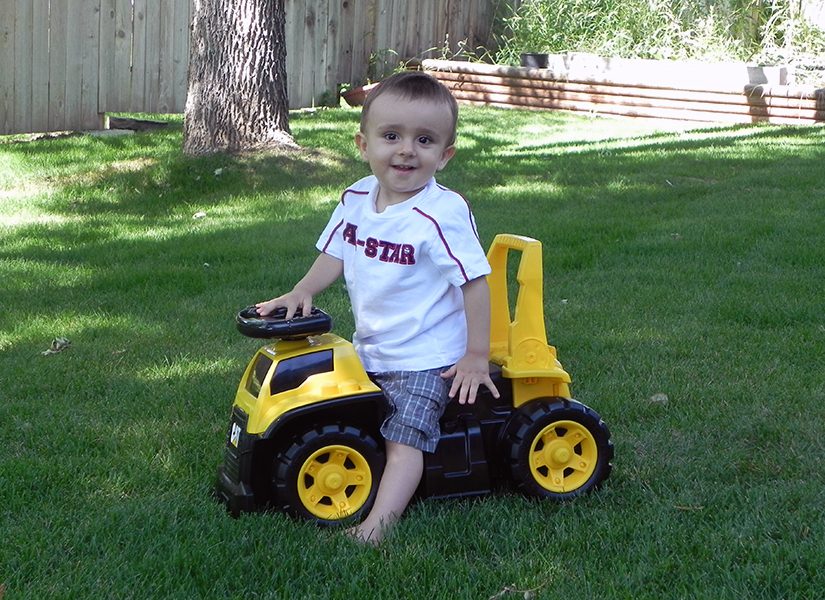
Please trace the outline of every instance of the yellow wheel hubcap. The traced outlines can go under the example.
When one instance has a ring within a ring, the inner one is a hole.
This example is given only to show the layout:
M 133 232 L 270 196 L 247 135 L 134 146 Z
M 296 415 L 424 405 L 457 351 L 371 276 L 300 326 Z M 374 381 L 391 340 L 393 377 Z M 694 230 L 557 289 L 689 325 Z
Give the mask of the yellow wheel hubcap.
M 567 493 L 582 487 L 589 479 L 595 470 L 598 457 L 598 448 L 594 437 L 586 427 L 576 421 L 557 421 L 542 429 L 534 439 L 529 452 L 530 470 L 536 482 L 546 490 L 556 493 Z
M 367 461 L 362 454 L 350 447 L 339 445 L 330 445 L 319 449 L 306 460 L 299 471 L 297 480 L 298 494 L 303 505 L 311 514 L 321 519 L 332 520 L 342 519 L 358 511 L 367 501 L 372 485 L 371 470 Z

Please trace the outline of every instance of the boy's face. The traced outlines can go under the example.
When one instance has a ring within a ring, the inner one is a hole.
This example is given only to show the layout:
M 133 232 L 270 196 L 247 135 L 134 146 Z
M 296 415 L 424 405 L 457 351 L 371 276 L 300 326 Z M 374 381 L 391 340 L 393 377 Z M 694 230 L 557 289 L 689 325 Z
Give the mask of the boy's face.
M 451 142 L 453 122 L 449 106 L 425 100 L 412 100 L 389 93 L 375 99 L 371 106 L 365 130 L 357 133 L 355 139 L 363 159 L 369 163 L 372 172 L 378 178 L 380 186 L 378 201 L 379 208 L 405 201 L 418 193 L 438 171 L 445 167 L 456 151 Z

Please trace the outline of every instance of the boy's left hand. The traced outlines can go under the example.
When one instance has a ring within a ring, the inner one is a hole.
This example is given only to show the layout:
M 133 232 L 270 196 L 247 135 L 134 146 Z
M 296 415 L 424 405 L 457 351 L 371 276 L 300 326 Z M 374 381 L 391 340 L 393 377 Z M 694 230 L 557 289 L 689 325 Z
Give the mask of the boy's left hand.
M 500 394 L 490 377 L 488 357 L 465 354 L 457 363 L 441 374 L 444 379 L 454 378 L 448 395 L 452 400 L 458 393 L 458 400 L 460 404 L 474 404 L 479 387 L 483 385 L 487 387 L 495 398 L 499 398 Z

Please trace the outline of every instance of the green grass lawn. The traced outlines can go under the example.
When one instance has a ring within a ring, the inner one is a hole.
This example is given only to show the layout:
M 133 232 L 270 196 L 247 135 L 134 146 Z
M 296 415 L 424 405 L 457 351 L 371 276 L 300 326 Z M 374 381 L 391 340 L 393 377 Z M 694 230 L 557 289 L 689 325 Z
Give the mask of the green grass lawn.
M 289 288 L 315 258 L 314 243 L 344 185 L 368 173 L 351 143 L 359 113 L 346 109 L 294 114 L 292 126 L 303 153 L 191 159 L 181 155 L 181 120 L 165 131 L 108 138 L 77 136 L 0 144 L 0 597 L 15 598 L 767 598 L 820 598 L 825 585 L 825 220 L 825 129 L 818 127 L 743 126 L 687 129 L 633 121 L 594 120 L 573 115 L 462 108 L 459 153 L 439 179 L 471 200 L 485 246 L 500 231 L 534 236 L 544 243 L 545 301 L 549 338 L 573 379 L 573 395 L 600 412 L 611 428 L 616 449 L 613 473 L 601 491 L 565 505 L 537 502 L 509 493 L 468 501 L 417 502 L 380 550 L 354 546 L 339 534 L 269 513 L 230 518 L 210 496 L 237 381 L 258 343 L 235 332 L 233 317 L 238 308 Z M 351 335 L 352 323 L 343 286 L 336 286 L 317 299 L 335 317 L 338 334 Z M 72 346 L 58 354 L 42 355 L 56 337 L 68 338 Z

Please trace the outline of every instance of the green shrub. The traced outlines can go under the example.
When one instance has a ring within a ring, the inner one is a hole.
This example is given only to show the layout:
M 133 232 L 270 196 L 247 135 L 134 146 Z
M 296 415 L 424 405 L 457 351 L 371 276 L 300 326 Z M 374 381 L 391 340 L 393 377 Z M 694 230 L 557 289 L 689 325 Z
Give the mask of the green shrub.
M 699 2 L 684 0 L 525 0 L 498 20 L 498 50 L 494 60 L 502 64 L 519 64 L 522 52 L 591 52 L 599 55 L 638 58 L 724 60 L 757 60 L 761 62 L 809 62 L 825 53 L 825 32 L 805 21 L 800 12 L 798 3 L 791 0 L 704 0 Z

